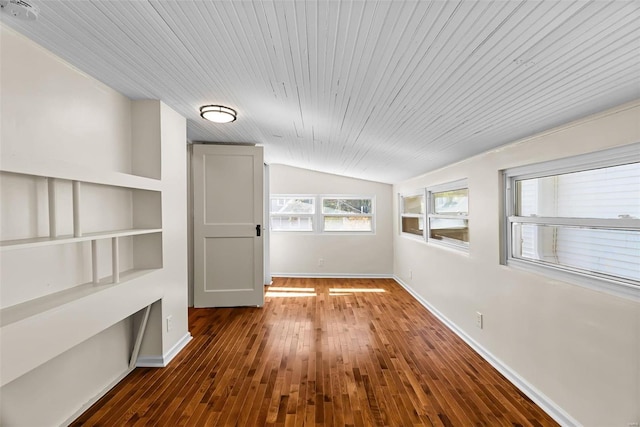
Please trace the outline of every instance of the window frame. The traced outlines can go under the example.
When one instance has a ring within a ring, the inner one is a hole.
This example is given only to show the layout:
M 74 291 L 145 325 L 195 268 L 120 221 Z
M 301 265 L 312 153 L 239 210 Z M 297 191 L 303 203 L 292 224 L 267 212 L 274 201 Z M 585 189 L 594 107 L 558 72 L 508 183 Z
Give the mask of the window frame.
M 465 220 L 469 221 L 469 211 L 465 214 L 457 214 L 453 215 L 441 214 L 436 213 L 433 198 L 434 193 L 459 190 L 463 189 L 467 189 L 467 198 L 470 199 L 469 193 L 468 178 L 462 179 L 428 187 L 425 189 L 426 193 L 425 235 L 427 243 L 445 247 L 452 248 L 465 253 L 469 253 L 470 237 L 468 243 L 461 240 L 452 239 L 444 241 L 442 240 L 431 238 L 431 219 L 434 218 Z M 469 226 L 466 227 L 470 230 Z
M 365 234 L 375 234 L 376 224 L 375 219 L 376 203 L 375 196 L 367 195 L 363 195 L 341 194 L 337 195 L 325 194 L 317 195 L 318 207 L 317 211 L 318 221 L 318 232 L 324 234 L 336 234 L 341 235 L 354 234 L 358 235 Z M 355 213 L 351 214 L 332 214 L 325 214 L 323 211 L 325 199 L 341 199 L 345 200 L 356 199 L 367 199 L 371 200 L 371 213 L 367 214 L 359 214 Z M 355 216 L 371 218 L 371 230 L 325 230 L 325 217 L 357 217 Z
M 640 231 L 640 218 L 583 218 L 528 216 L 517 216 L 518 195 L 516 189 L 516 181 L 530 179 L 540 178 L 640 162 L 640 142 L 629 145 L 601 151 L 506 169 L 501 172 L 503 187 L 503 200 L 501 252 L 501 264 L 538 273 L 556 279 L 616 295 L 640 300 L 640 282 L 630 279 L 592 272 L 573 267 L 546 263 L 540 261 L 514 257 L 513 236 L 513 223 L 568 227 L 578 227 L 603 230 L 623 230 Z
M 269 197 L 269 228 L 271 232 L 279 233 L 316 234 L 354 235 L 375 234 L 376 230 L 376 195 L 348 194 L 280 194 L 271 194 Z M 271 200 L 280 198 L 291 199 L 312 199 L 314 202 L 314 214 L 308 214 L 302 213 L 288 216 L 311 217 L 312 221 L 312 230 L 280 229 L 274 229 L 272 226 L 272 218 L 275 216 L 287 216 L 280 214 L 271 212 Z M 371 213 L 367 214 L 323 214 L 323 201 L 326 199 L 367 199 L 371 201 Z M 324 230 L 324 219 L 326 217 L 348 217 L 359 216 L 371 218 L 371 230 Z
M 401 235 L 410 238 L 424 241 L 427 235 L 426 233 L 427 229 L 426 225 L 427 219 L 426 220 L 427 206 L 427 194 L 426 189 L 423 189 L 405 193 L 399 193 L 399 230 Z M 420 196 L 423 198 L 424 208 L 424 212 L 418 214 L 408 213 L 404 213 L 404 202 L 405 198 L 418 197 Z M 404 218 L 415 218 L 422 219 L 423 225 L 422 235 L 417 234 L 404 231 L 402 223 Z
M 271 194 L 269 197 L 269 230 L 273 232 L 296 233 L 306 233 L 308 234 L 315 233 L 317 229 L 317 198 L 315 195 L 301 194 Z M 309 199 L 313 200 L 313 205 L 314 209 L 313 213 L 288 214 L 271 213 L 271 203 L 272 199 Z M 284 217 L 282 216 L 311 218 L 311 230 L 287 229 L 274 229 L 272 223 L 273 217 Z

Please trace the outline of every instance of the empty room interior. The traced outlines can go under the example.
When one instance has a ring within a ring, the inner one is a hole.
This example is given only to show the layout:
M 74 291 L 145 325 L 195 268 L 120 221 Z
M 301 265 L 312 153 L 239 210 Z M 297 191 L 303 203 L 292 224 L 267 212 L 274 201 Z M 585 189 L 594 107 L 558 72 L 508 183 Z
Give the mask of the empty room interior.
M 640 426 L 640 0 L 449 1 L 279 0 L 229 1 L 107 0 L 0 0 L 0 426 L 68 426 L 555 426 L 636 427 Z

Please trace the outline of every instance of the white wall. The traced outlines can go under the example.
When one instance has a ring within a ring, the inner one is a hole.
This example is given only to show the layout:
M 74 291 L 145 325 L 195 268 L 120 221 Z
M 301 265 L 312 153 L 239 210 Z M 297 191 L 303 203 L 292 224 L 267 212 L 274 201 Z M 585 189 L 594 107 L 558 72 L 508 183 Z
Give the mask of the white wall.
M 362 180 L 275 164 L 270 166 L 270 191 L 271 195 L 282 194 L 326 194 L 333 195 L 344 194 L 367 195 L 375 196 L 376 222 L 375 234 L 349 235 L 323 234 L 288 232 L 271 232 L 270 254 L 271 276 L 286 275 L 309 276 L 341 276 L 345 277 L 390 276 L 392 272 L 392 185 Z M 320 258 L 324 260 L 324 266 L 317 265 Z
M 524 140 L 398 184 L 394 186 L 394 274 L 421 299 L 438 311 L 465 335 L 487 351 L 556 406 L 567 418 L 585 426 L 625 426 L 640 421 L 640 303 L 500 265 L 500 217 L 501 195 L 499 170 L 507 168 L 590 152 L 640 141 L 640 104 L 634 103 Z M 397 194 L 468 177 L 469 196 L 470 251 L 468 255 L 401 236 L 399 232 Z M 484 329 L 475 328 L 475 314 L 478 310 L 484 314 Z
M 160 117 L 162 129 L 162 169 L 163 193 L 162 201 L 163 223 L 163 274 L 164 296 L 162 300 L 162 315 L 161 328 L 163 332 L 162 351 L 164 365 L 191 339 L 188 329 L 188 276 L 187 209 L 187 180 L 186 119 L 160 102 Z M 172 317 L 172 330 L 168 332 L 165 326 L 168 315 Z
M 79 71 L 11 29 L 0 25 L 0 98 L 1 106 L 0 155 L 4 157 L 28 158 L 35 163 L 69 163 L 106 171 L 153 175 L 161 172 L 158 168 L 132 172 L 132 160 L 137 154 L 132 149 L 135 127 L 132 119 L 134 102 Z M 85 407 L 88 402 L 127 373 L 132 346 L 134 319 L 130 317 L 108 327 L 101 332 L 0 388 L 0 425 L 12 426 L 59 425 Z M 150 101 L 146 107 L 162 127 L 158 135 L 163 147 L 151 155 L 162 155 L 163 269 L 138 279 L 146 288 L 152 285 L 164 298 L 156 306 L 149 325 L 143 355 L 161 363 L 166 362 L 190 337 L 187 326 L 186 209 L 186 121 L 159 101 Z M 51 246 L 35 249 L 38 268 L 26 269 L 23 250 L 3 252 L 1 256 L 0 296 L 3 307 L 75 284 L 90 281 L 90 255 L 87 244 Z M 3 173 L 0 218 L 2 239 L 46 234 L 46 186 L 41 179 Z M 137 221 L 132 216 L 132 192 L 112 188 L 87 185 L 81 211 L 86 232 L 93 228 L 129 228 Z M 133 262 L 131 242 L 124 238 L 121 247 L 121 267 L 126 268 Z M 60 200 L 70 200 L 70 187 L 62 180 L 60 186 Z M 59 208 L 59 218 L 70 217 L 70 204 Z M 107 272 L 111 268 L 106 258 L 99 260 L 99 271 Z M 173 330 L 169 332 L 162 325 L 168 315 L 173 317 Z M 70 224 L 61 219 L 61 232 L 71 232 Z M 56 341 L 56 334 L 66 334 L 64 329 L 47 338 Z M 108 244 L 101 253 L 109 254 L 110 249 Z M 16 187 L 30 190 L 21 193 Z

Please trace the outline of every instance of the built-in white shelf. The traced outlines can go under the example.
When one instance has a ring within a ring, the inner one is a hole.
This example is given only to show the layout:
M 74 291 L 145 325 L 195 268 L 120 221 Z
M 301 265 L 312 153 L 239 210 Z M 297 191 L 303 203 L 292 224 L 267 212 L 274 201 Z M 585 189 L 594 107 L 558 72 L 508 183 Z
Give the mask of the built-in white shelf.
M 21 249 L 25 249 L 44 246 L 64 244 L 112 238 L 132 236 L 157 233 L 162 232 L 162 229 L 129 229 L 125 230 L 120 230 L 91 233 L 86 233 L 81 236 L 77 237 L 70 235 L 54 237 L 42 237 L 0 241 L 0 251 Z
M 1 327 L 0 332 L 3 348 L 3 356 L 0 360 L 1 387 L 33 369 L 157 301 L 163 297 L 162 288 L 158 287 L 153 280 L 146 279 L 162 269 L 134 270 L 121 273 L 120 283 L 111 284 L 112 277 L 101 279 L 107 284 L 98 284 L 88 283 L 9 307 L 0 310 Z
M 126 271 L 120 273 L 120 283 L 113 283 L 113 277 L 110 276 L 100 279 L 99 283 L 88 282 L 65 290 L 47 295 L 5 308 L 0 310 L 0 329 L 17 322 L 22 321 L 50 310 L 59 308 L 69 303 L 78 301 L 86 297 L 106 290 L 116 286 L 120 286 L 125 283 L 156 271 L 158 269 L 135 269 Z
M 156 191 L 161 191 L 161 180 L 132 174 L 94 169 L 84 166 L 62 161 L 48 162 L 40 162 L 33 159 L 26 159 L 13 156 L 3 156 L 0 159 L 0 170 L 5 172 L 75 181 L 80 181 L 90 183 L 129 188 Z
M 91 282 L 73 285 L 67 289 L 34 298 L 0 309 L 0 340 L 2 344 L 2 357 L 0 361 L 0 387 L 8 383 L 115 324 L 146 308 L 148 314 L 150 305 L 162 298 L 162 291 L 155 284 L 152 274 L 162 270 L 162 236 L 160 203 L 161 199 L 161 184 L 159 180 L 116 172 L 94 171 L 81 166 L 60 162 L 42 163 L 20 160 L 10 157 L 1 159 L 0 168 L 2 172 L 40 179 L 46 177 L 47 187 L 45 194 L 49 218 L 49 236 L 0 241 L 0 252 L 25 249 L 24 259 L 28 261 L 30 249 L 91 241 Z M 96 191 L 96 186 L 83 187 L 84 183 L 123 188 L 132 199 L 132 228 L 85 233 L 82 229 L 81 203 L 83 191 L 86 187 L 85 196 Z M 59 212 L 57 206 L 60 202 L 57 183 L 63 180 L 71 181 L 73 234 L 58 235 Z M 120 238 L 133 237 L 133 270 L 120 271 Z M 111 256 L 111 276 L 99 277 L 99 261 Z M 111 253 L 98 251 L 99 240 L 111 240 Z M 142 335 L 140 331 L 135 343 L 139 346 Z M 24 286 L 17 280 L 12 286 Z M 79 268 L 76 264 L 69 268 Z
M 121 141 L 124 150 L 110 162 L 74 163 L 73 155 L 62 158 L 48 157 L 34 149 L 3 153 L 0 159 L 3 211 L 3 239 L 0 243 L 0 255 L 13 262 L 4 266 L 2 288 L 6 306 L 0 308 L 0 386 L 10 383 L 120 322 L 127 321 L 133 329 L 139 323 L 130 363 L 134 365 L 152 305 L 164 297 L 163 280 L 167 281 L 163 266 L 163 222 L 162 139 L 163 131 L 161 102 L 157 101 L 133 101 L 131 115 L 131 141 Z M 162 342 L 152 342 L 152 346 L 162 351 Z M 70 245 L 88 241 L 91 247 L 79 246 Z M 162 323 L 151 325 L 158 332 L 162 331 Z

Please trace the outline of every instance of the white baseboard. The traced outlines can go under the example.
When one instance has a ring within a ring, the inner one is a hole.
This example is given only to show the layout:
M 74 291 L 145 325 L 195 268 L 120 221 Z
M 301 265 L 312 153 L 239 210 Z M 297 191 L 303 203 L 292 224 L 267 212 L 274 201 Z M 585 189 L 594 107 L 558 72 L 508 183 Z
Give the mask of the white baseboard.
M 155 356 L 139 357 L 136 367 L 166 367 L 170 362 L 187 344 L 192 338 L 191 334 L 187 332 L 164 356 Z M 62 424 L 68 426 L 121 381 L 133 371 L 133 368 L 129 368 L 120 375 L 100 392 L 86 403 Z
M 84 404 L 70 417 L 61 425 L 67 427 L 78 418 L 94 404 L 105 395 L 121 381 L 132 372 L 133 368 L 127 368 L 125 371 L 96 395 Z
M 192 338 L 191 334 L 188 332 L 167 352 L 161 356 L 142 356 L 137 359 L 136 367 L 166 367 L 173 359 L 188 343 Z
M 472 338 L 440 312 L 407 284 L 398 277 L 394 275 L 394 279 L 421 304 L 471 347 L 484 359 L 489 363 L 557 422 L 562 426 L 580 426 L 581 424 L 545 395 L 519 375 Z
M 394 278 L 394 274 L 362 274 L 354 273 L 356 274 L 348 273 L 271 273 L 273 278 L 277 277 L 292 278 L 359 278 L 363 279 L 368 278 Z

